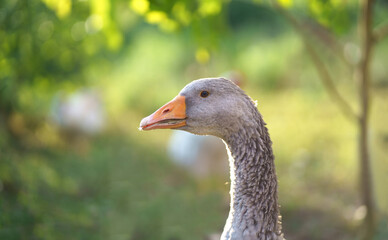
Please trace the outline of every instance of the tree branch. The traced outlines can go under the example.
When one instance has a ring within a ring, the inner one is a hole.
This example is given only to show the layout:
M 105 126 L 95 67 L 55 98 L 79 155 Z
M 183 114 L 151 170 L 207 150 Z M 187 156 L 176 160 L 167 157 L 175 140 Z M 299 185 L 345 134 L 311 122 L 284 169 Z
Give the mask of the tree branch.
M 317 70 L 321 80 L 324 86 L 331 97 L 338 105 L 338 106 L 345 116 L 349 118 L 351 120 L 356 120 L 358 119 L 358 115 L 354 112 L 350 105 L 341 95 L 337 89 L 328 70 L 325 66 L 323 61 L 320 58 L 317 53 L 312 46 L 306 39 L 305 41 L 305 45 L 306 49 L 312 60 Z
M 315 38 L 325 45 L 327 48 L 331 50 L 332 54 L 333 54 L 339 58 L 350 70 L 353 70 L 354 66 L 346 59 L 344 54 L 343 53 L 344 45 L 338 41 L 337 40 L 328 30 L 321 25 L 315 22 L 316 21 L 310 22 L 312 21 L 307 21 L 303 23 L 303 26 L 307 26 L 303 29 L 307 29 L 313 34 L 311 35 L 316 37 Z
M 373 37 L 374 43 L 377 43 L 382 40 L 386 37 L 388 36 L 388 20 L 384 23 L 379 25 L 373 32 Z
M 288 20 L 297 32 L 298 32 L 302 39 L 306 49 L 312 60 L 319 74 L 319 78 L 322 82 L 327 91 L 334 102 L 336 102 L 339 108 L 346 117 L 353 121 L 359 118 L 357 114 L 353 110 L 349 103 L 343 98 L 337 89 L 328 70 L 313 47 L 312 46 L 309 41 L 307 33 L 303 30 L 303 26 L 293 15 L 288 12 L 282 7 L 274 0 L 272 2 L 277 10 Z

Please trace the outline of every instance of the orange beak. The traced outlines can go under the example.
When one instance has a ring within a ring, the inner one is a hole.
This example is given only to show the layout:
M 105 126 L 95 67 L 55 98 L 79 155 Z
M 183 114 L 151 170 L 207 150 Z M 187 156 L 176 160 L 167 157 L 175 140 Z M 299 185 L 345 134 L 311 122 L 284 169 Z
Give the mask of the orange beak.
M 140 130 L 165 129 L 172 129 L 184 126 L 186 125 L 186 111 L 185 96 L 177 96 L 171 101 L 166 104 L 149 116 L 143 119 L 140 124 Z

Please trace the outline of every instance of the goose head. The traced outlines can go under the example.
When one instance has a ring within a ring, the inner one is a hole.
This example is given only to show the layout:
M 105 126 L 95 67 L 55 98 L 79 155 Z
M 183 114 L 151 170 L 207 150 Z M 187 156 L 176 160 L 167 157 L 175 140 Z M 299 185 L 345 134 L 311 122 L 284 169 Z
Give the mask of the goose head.
M 199 135 L 213 135 L 225 139 L 234 132 L 239 130 L 243 125 L 252 120 L 256 111 L 257 111 L 252 100 L 236 85 L 232 81 L 222 78 L 207 78 L 194 81 L 184 87 L 179 94 L 175 98 L 141 121 L 140 126 L 140 130 L 167 129 L 175 129 L 187 131 Z

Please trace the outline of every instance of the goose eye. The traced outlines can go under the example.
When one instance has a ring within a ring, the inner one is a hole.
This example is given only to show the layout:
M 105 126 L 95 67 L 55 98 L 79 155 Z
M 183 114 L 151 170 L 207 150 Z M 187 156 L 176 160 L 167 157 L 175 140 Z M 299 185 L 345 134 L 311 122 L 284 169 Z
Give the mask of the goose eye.
M 209 92 L 207 91 L 202 91 L 200 94 L 201 97 L 204 98 L 208 97 L 209 96 Z

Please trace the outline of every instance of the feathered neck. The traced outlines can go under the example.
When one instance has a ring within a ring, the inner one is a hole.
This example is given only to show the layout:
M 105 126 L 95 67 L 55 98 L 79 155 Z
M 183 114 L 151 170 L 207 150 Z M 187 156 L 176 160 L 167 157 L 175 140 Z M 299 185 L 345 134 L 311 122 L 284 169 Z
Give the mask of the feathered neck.
M 235 240 L 239 239 L 250 240 L 275 240 L 279 240 L 284 238 L 281 232 L 281 218 L 279 212 L 277 197 L 277 179 L 275 171 L 274 160 L 269 134 L 264 122 L 260 114 L 255 107 L 254 113 L 256 121 L 250 120 L 240 124 L 241 128 L 224 139 L 228 149 L 230 165 L 231 189 L 230 188 L 231 202 L 229 215 L 222 235 L 221 240 Z

